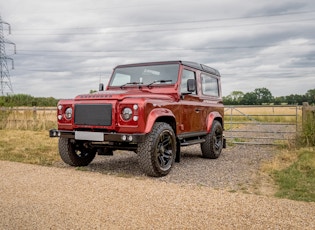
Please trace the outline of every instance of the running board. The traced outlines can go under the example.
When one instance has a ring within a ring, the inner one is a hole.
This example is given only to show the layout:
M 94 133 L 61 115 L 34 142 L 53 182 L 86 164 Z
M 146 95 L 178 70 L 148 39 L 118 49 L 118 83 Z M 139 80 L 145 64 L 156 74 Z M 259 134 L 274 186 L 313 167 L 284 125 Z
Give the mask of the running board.
M 180 143 L 181 146 L 187 146 L 197 144 L 206 142 L 205 141 L 205 139 L 203 138 L 199 139 L 197 139 L 185 141 Z

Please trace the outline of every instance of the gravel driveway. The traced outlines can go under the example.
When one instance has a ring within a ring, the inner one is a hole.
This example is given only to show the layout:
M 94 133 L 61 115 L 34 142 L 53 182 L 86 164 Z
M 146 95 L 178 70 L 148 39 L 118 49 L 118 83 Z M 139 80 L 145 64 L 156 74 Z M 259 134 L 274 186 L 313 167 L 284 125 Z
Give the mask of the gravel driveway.
M 0 229 L 138 229 L 315 229 L 315 203 L 299 202 L 241 193 L 232 193 L 222 189 L 215 189 L 205 186 L 187 185 L 187 183 L 180 183 L 178 173 L 189 173 L 188 159 L 195 164 L 199 164 L 199 158 L 192 154 L 185 159 L 175 169 L 169 177 L 162 179 L 155 179 L 139 176 L 132 176 L 128 178 L 93 172 L 86 172 L 70 168 L 45 167 L 11 162 L 0 161 L 1 178 L 0 183 Z M 232 174 L 238 171 L 229 162 L 231 170 L 224 174 Z M 225 177 L 219 179 L 218 187 L 223 186 L 222 181 L 230 176 L 219 173 Z M 98 168 L 100 163 L 95 162 L 91 167 Z M 191 176 L 188 183 L 193 184 L 193 177 Z M 174 181 L 178 183 L 165 182 L 160 180 Z M 209 161 L 209 169 L 213 163 Z M 219 160 L 217 164 L 224 164 Z
M 180 163 L 175 163 L 174 167 L 168 176 L 160 178 L 150 178 L 154 180 L 190 185 L 206 186 L 217 189 L 239 190 L 239 189 L 251 192 L 260 193 L 264 191 L 259 191 L 260 176 L 258 173 L 262 161 L 271 159 L 275 152 L 275 147 L 254 145 L 237 145 L 224 149 L 220 157 L 214 160 L 201 158 L 200 144 L 188 147 L 182 148 L 182 157 Z M 116 151 L 113 156 L 97 156 L 90 165 L 81 169 L 113 175 L 118 175 L 122 177 L 129 177 L 146 178 L 138 166 L 137 156 L 135 153 L 126 151 Z M 71 167 L 61 162 L 54 166 L 65 168 Z
M 113 156 L 98 156 L 88 167 L 76 168 L 70 167 L 60 162 L 53 167 L 47 167 L 0 161 L 1 178 L 0 183 L 0 229 L 177 229 L 315 229 L 315 203 L 307 203 L 273 198 L 269 196 L 255 195 L 249 193 L 267 194 L 259 189 L 262 182 L 258 172 L 262 161 L 270 159 L 276 150 L 272 147 L 249 145 L 236 145 L 223 150 L 222 155 L 216 160 L 202 159 L 199 146 L 186 147 L 182 149 L 182 161 L 177 163 L 169 175 L 161 178 L 150 178 L 143 175 L 138 166 L 136 154 L 122 151 L 115 152 Z

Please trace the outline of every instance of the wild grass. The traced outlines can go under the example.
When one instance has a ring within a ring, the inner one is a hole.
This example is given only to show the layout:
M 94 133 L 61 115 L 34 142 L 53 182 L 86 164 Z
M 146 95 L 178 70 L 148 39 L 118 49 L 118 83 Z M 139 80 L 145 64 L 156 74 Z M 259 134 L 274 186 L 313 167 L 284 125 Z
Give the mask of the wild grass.
M 310 112 L 304 115 L 304 119 L 302 123 L 302 130 L 300 134 L 299 132 L 298 138 L 297 138 L 299 146 L 315 146 L 315 111 L 310 111 Z
M 56 119 L 56 109 L 48 107 L 37 108 L 33 107 L 18 107 L 16 108 L 1 108 L 0 113 L 0 130 L 8 129 L 11 130 L 47 130 L 51 128 L 56 127 L 57 124 Z
M 0 160 L 20 162 L 27 163 L 43 165 L 51 165 L 55 162 L 60 161 L 60 157 L 58 153 L 58 147 L 56 138 L 49 138 L 48 131 L 41 131 L 19 130 L 0 130 Z
M 272 170 L 271 174 L 279 188 L 275 195 L 281 198 L 286 198 L 295 200 L 311 202 L 315 202 L 315 151 L 313 147 L 313 149 L 309 148 L 310 149 L 302 149 L 298 151 L 287 159 L 282 159 L 286 164 L 291 163 L 290 165 L 285 167 L 281 164 L 273 170 Z M 292 162 L 289 158 L 297 158 Z
M 311 148 L 302 148 L 298 150 L 293 150 L 283 149 L 276 153 L 272 160 L 263 164 L 261 170 L 269 175 L 274 181 L 278 188 L 275 194 L 276 197 L 285 198 L 294 200 L 311 202 L 315 202 L 315 147 Z

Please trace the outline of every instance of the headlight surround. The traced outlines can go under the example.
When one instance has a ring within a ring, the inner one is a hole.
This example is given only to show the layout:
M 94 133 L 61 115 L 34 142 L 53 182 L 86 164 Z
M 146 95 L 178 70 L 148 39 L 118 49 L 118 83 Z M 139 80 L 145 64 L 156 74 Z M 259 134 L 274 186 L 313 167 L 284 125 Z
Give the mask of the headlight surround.
M 72 117 L 72 113 L 73 111 L 71 107 L 68 107 L 65 111 L 65 115 L 66 119 L 71 119 Z
M 127 107 L 123 108 L 121 115 L 123 120 L 127 121 L 131 119 L 132 117 L 133 112 L 131 108 Z

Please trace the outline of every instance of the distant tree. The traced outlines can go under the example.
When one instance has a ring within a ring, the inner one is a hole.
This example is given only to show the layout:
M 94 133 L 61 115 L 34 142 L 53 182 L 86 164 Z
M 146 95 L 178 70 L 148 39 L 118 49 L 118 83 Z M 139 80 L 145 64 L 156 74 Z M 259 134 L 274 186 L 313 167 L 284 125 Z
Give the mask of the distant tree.
M 273 98 L 274 99 L 270 91 L 266 88 L 256 88 L 254 91 L 255 95 L 256 93 L 257 100 L 257 104 L 269 103 L 273 102 Z
M 223 98 L 224 102 L 224 104 L 233 105 L 240 105 L 240 103 L 244 96 L 244 93 L 241 91 L 233 91 L 232 93 L 227 96 Z
M 287 103 L 286 98 L 285 96 L 282 96 L 278 97 L 274 97 L 273 101 L 275 105 L 279 105 Z
M 39 97 L 37 98 L 30 95 L 22 94 L 14 94 L 16 95 L 1 96 L 0 99 L 0 106 L 8 107 L 27 106 L 37 106 L 41 107 L 50 106 L 56 106 L 58 101 L 58 100 L 52 97 L 47 98 L 43 97 Z
M 246 93 L 242 99 L 241 98 L 240 104 L 245 105 L 258 105 L 258 101 L 257 94 L 253 92 L 248 92 L 250 93 Z
M 98 91 L 96 90 L 90 90 L 90 92 L 88 93 L 92 94 Z
M 307 102 L 311 104 L 315 104 L 315 89 L 310 89 L 310 91 L 309 89 L 305 95 L 306 99 Z
M 285 97 L 288 104 L 293 105 L 298 105 L 298 104 L 300 105 L 305 101 L 307 100 L 305 95 L 302 95 L 292 94 L 290 95 Z

